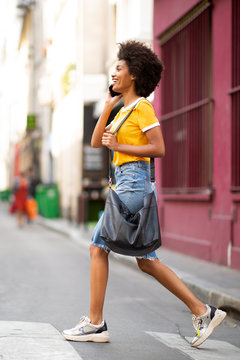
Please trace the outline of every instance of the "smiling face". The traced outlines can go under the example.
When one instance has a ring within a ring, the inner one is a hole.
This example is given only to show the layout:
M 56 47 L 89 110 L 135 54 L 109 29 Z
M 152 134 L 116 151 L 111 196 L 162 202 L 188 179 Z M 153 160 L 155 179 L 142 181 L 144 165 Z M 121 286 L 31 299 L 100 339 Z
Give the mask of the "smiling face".
M 133 88 L 134 90 L 135 77 L 129 73 L 129 70 L 127 65 L 125 61 L 123 60 L 119 60 L 116 65 L 115 70 L 112 75 L 112 79 L 113 89 L 115 91 L 123 94 L 127 92 L 131 89 Z

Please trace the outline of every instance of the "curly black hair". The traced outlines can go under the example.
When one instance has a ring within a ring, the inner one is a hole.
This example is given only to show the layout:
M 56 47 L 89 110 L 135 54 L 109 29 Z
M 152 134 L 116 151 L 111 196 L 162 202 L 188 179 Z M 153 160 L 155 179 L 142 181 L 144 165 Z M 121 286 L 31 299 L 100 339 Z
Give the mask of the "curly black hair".
M 118 60 L 124 60 L 127 64 L 129 71 L 131 75 L 135 76 L 135 88 L 137 95 L 147 97 L 154 91 L 160 80 L 163 69 L 163 65 L 157 56 L 148 46 L 143 43 L 134 40 L 130 40 L 119 44 Z

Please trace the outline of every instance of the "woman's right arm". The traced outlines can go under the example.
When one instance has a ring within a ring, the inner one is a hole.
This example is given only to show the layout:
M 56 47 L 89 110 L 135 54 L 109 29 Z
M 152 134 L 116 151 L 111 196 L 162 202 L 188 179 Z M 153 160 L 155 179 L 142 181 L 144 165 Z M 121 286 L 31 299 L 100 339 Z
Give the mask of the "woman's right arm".
M 113 108 L 116 103 L 120 100 L 122 96 L 121 95 L 119 96 L 111 97 L 110 93 L 108 90 L 108 94 L 103 111 L 101 115 L 98 120 L 92 135 L 91 142 L 91 146 L 94 147 L 98 148 L 103 146 L 102 143 L 102 137 L 104 133 L 106 130 L 110 130 L 110 126 L 106 127 L 107 122 Z

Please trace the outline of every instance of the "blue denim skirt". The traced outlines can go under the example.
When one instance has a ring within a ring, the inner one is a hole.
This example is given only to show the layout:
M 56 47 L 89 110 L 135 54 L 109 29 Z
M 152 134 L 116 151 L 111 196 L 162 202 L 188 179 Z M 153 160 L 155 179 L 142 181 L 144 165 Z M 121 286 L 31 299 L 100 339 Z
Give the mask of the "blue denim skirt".
M 131 162 L 118 166 L 115 170 L 116 188 L 116 192 L 123 203 L 127 206 L 130 211 L 134 214 L 143 206 L 143 199 L 145 195 L 152 192 L 152 185 L 150 179 L 150 164 L 144 161 L 134 161 L 136 162 Z M 100 236 L 100 232 L 102 217 L 101 217 L 98 222 L 94 230 L 91 242 L 94 245 L 102 248 L 106 250 L 106 251 L 110 251 L 109 247 L 106 245 Z M 143 258 L 152 260 L 158 258 L 155 251 L 150 253 L 143 256 L 138 256 L 138 258 Z

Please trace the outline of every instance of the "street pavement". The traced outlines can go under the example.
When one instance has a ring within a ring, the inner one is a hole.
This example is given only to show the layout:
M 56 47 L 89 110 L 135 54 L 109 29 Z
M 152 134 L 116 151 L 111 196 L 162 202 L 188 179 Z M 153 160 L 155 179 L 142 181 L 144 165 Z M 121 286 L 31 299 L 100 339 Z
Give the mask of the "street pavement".
M 102 360 L 118 360 L 122 359 L 137 360 L 153 360 L 157 359 L 168 360 L 203 360 L 211 358 L 215 360 L 225 360 L 227 356 L 232 360 L 240 359 L 240 324 L 235 318 L 239 311 L 238 302 L 240 272 L 193 259 L 161 248 L 158 252 L 159 258 L 170 267 L 199 295 L 208 297 L 213 305 L 222 298 L 220 306 L 234 308 L 233 318 L 227 317 L 222 326 L 217 329 L 211 338 L 199 349 L 194 349 L 189 346 L 190 338 L 193 334 L 190 313 L 183 304 L 165 289 L 157 284 L 153 279 L 138 270 L 134 259 L 110 254 L 110 273 L 105 306 L 105 314 L 111 337 L 110 344 L 77 343 L 67 342 L 61 335 L 61 330 L 74 326 L 81 316 L 88 313 L 90 261 L 88 249 L 92 230 L 76 226 L 62 219 L 50 220 L 39 217 L 35 223 L 26 226 L 22 229 L 17 229 L 15 217 L 8 215 L 6 205 L 0 202 L 0 359 L 9 360 Z
M 230 316 L 240 321 L 240 271 L 229 268 L 225 266 L 221 266 L 189 256 L 168 250 L 162 247 L 156 251 L 160 260 L 172 269 L 195 294 L 203 301 L 212 305 L 228 311 Z M 37 223 L 50 229 L 66 235 L 82 247 L 89 247 L 89 242 L 94 228 L 90 228 L 83 226 L 77 226 L 64 219 L 47 219 L 39 216 Z M 137 268 L 135 258 L 111 253 L 112 256 L 119 261 Z

